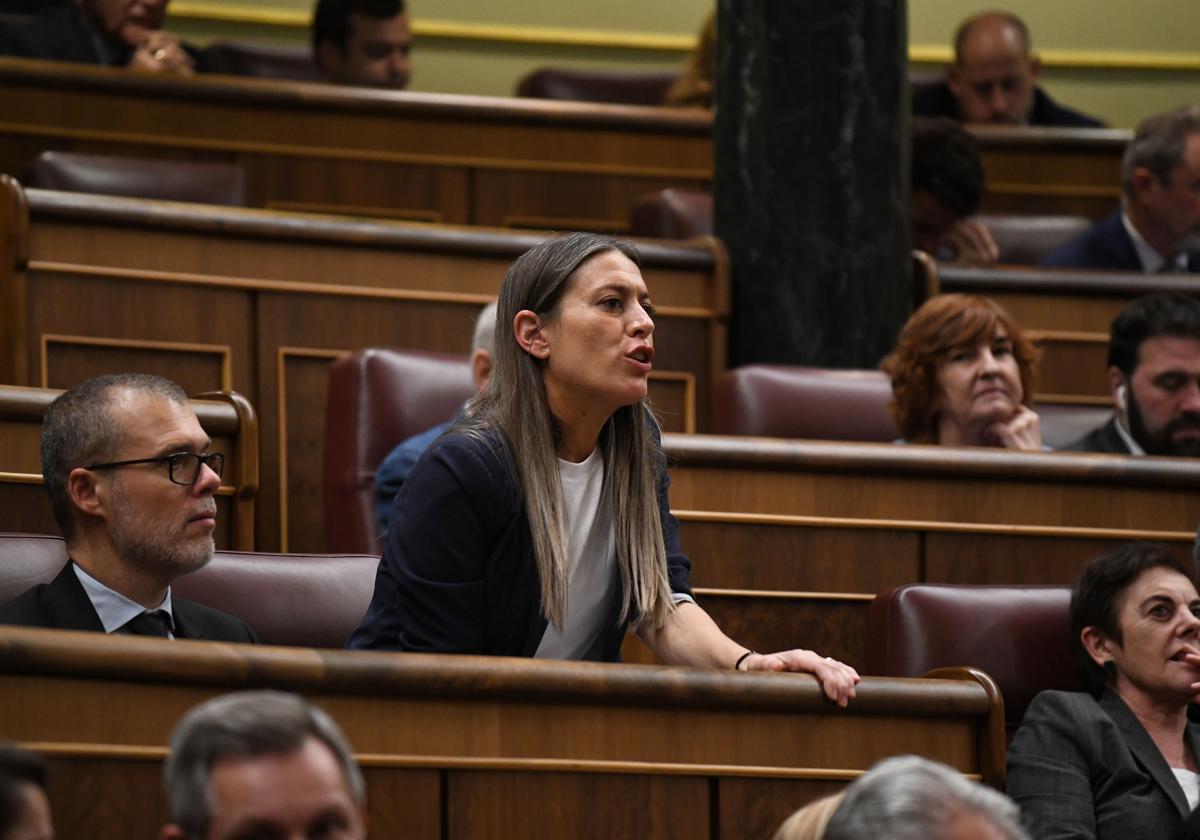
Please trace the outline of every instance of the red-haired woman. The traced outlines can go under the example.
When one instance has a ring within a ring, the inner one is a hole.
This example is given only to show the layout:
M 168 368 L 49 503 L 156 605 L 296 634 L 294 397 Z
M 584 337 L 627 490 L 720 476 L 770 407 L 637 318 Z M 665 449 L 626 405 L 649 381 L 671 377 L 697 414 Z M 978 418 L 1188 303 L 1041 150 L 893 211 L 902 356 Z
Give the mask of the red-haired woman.
M 1005 310 L 990 299 L 972 295 L 948 294 L 932 298 L 912 315 L 901 332 L 895 350 L 884 361 L 881 368 L 891 376 L 893 391 L 892 412 L 901 435 L 907 442 L 960 446 L 987 446 L 1029 450 L 1043 449 L 1038 416 L 1030 407 L 1036 374 L 1037 352 Z

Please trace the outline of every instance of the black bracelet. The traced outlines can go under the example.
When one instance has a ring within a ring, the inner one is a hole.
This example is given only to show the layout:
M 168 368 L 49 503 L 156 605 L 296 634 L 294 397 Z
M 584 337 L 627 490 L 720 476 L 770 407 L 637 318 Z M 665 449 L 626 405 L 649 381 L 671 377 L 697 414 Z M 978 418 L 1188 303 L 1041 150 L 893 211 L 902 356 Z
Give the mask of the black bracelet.
M 748 650 L 740 656 L 736 661 L 734 667 L 734 671 L 740 670 L 740 666 L 749 656 L 757 654 L 755 651 Z

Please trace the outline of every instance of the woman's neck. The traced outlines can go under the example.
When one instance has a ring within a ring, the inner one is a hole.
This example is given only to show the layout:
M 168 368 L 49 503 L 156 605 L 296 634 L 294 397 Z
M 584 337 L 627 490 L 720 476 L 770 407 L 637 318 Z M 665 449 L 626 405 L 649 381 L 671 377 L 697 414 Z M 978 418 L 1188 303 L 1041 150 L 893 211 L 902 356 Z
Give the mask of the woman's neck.
M 598 411 L 594 407 L 575 401 L 564 399 L 551 387 L 547 387 L 547 400 L 550 411 L 558 425 L 559 438 L 556 450 L 557 457 L 570 462 L 579 463 L 585 460 L 594 450 L 602 430 L 611 415 Z
M 1185 737 L 1187 722 L 1187 704 L 1176 701 L 1159 701 L 1136 690 L 1119 680 L 1114 689 L 1152 739 L 1170 767 L 1187 769 L 1196 772 L 1198 768 L 1196 758 L 1192 754 Z

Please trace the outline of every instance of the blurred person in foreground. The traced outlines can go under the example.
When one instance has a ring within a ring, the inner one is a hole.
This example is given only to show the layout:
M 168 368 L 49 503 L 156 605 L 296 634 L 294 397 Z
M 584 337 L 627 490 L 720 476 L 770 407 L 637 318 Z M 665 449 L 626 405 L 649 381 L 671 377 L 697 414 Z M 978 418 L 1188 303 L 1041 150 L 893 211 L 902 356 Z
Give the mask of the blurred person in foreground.
M 53 840 L 55 835 L 47 795 L 47 771 L 44 761 L 37 755 L 9 745 L 0 744 L 0 840 Z
M 366 837 L 365 783 L 343 733 L 328 715 L 299 696 L 275 691 L 250 691 L 218 696 L 192 709 L 178 723 L 170 736 L 170 749 L 163 773 L 170 822 L 161 831 L 160 840 L 244 840 L 248 838 L 319 838 L 323 840 L 361 840 Z
M 985 446 L 1034 451 L 1043 449 L 1039 420 L 1031 405 L 1036 376 L 1037 354 L 1032 344 L 1004 309 L 988 298 L 962 294 L 944 294 L 927 300 L 909 319 L 901 331 L 895 350 L 882 362 L 882 369 L 890 376 L 893 390 L 892 413 L 904 442 L 953 446 Z
M 950 120 L 915 118 L 911 132 L 910 211 L 912 246 L 941 260 L 967 264 L 987 264 L 995 262 L 999 255 L 997 246 L 986 226 L 975 217 L 983 198 L 985 182 L 983 169 L 975 139 L 959 125 Z
M 1087 692 L 1043 691 L 1032 701 L 1007 754 L 1007 791 L 1021 807 L 1024 821 L 1035 839 L 1092 838 L 1099 840 L 1172 837 L 1200 801 L 1200 728 L 1188 721 L 1188 704 L 1200 696 L 1200 602 L 1193 568 L 1164 545 L 1153 543 L 1130 543 L 1088 564 L 1073 587 L 1070 609 L 1070 633 L 1079 674 Z
M 1017 806 L 1002 793 L 970 780 L 945 765 L 912 754 L 884 759 L 844 790 L 842 800 L 825 827 L 824 840 L 1026 840 L 1030 840 L 1019 823 Z

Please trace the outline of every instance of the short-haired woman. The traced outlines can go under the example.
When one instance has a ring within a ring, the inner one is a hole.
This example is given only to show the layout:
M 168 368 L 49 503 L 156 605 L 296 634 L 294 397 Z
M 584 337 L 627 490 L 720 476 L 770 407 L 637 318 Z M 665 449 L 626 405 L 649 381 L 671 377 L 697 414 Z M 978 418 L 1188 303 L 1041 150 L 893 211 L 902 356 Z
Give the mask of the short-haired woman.
M 929 299 L 907 320 L 893 352 L 883 361 L 882 368 L 891 377 L 893 392 L 892 413 L 905 442 L 960 446 L 988 446 L 1027 450 L 1042 450 L 1039 416 L 1031 409 L 1036 372 L 1036 350 L 1006 311 L 992 300 L 974 295 L 946 294 Z

